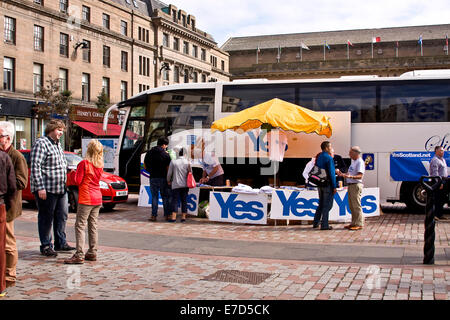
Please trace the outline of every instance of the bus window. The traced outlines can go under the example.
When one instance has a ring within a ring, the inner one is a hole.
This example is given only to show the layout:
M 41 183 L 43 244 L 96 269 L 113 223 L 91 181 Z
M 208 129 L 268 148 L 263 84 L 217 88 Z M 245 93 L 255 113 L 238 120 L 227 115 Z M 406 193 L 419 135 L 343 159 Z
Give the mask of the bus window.
M 450 94 L 450 81 L 446 80 L 440 80 L 439 82 L 435 81 L 429 81 L 425 82 L 419 81 L 408 83 L 404 81 L 380 85 L 380 100 L 381 122 L 445 122 L 450 120 L 450 108 L 449 104 Z
M 122 146 L 122 150 L 127 150 L 134 149 L 139 142 L 141 142 L 142 143 L 144 135 L 145 123 L 146 122 L 142 119 L 130 119 L 127 124 L 127 126 Z
M 223 93 L 222 112 L 238 112 L 275 98 L 278 98 L 287 102 L 296 103 L 296 88 L 297 84 L 273 84 L 267 85 L 261 84 L 263 85 L 223 85 Z
M 300 88 L 300 97 L 299 104 L 303 107 L 317 111 L 351 111 L 351 118 L 353 123 L 364 122 L 376 122 L 376 86 L 369 84 L 347 83 L 323 83 L 321 84 L 302 84 Z

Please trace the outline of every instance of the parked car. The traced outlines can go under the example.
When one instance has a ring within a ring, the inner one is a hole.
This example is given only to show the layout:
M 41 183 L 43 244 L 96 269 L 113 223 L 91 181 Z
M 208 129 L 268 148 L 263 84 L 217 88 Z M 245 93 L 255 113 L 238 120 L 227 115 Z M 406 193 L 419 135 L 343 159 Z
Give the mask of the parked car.
M 112 210 L 117 203 L 122 203 L 128 201 L 128 188 L 125 180 L 118 176 L 104 171 L 100 181 L 100 187 L 102 194 L 103 208 L 107 210 Z M 65 154 L 68 165 L 67 186 L 68 191 L 69 207 L 69 212 L 76 212 L 78 203 L 78 187 L 75 183 L 74 176 L 77 166 L 83 159 L 75 153 L 65 151 Z M 22 195 L 23 200 L 31 202 L 35 202 L 35 198 L 30 189 L 30 180 L 28 182 L 27 188 L 23 190 Z M 30 150 L 20 150 L 26 159 L 29 169 L 29 173 L 30 175 L 31 161 Z

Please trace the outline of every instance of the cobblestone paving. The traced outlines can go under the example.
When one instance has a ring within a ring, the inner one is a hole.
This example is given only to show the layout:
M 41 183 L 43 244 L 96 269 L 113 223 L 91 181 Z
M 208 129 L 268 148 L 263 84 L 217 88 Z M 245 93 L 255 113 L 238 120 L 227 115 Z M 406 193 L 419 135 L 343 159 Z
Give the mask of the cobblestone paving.
M 450 298 L 450 267 L 422 266 L 372 266 L 356 264 L 330 263 L 307 263 L 296 261 L 281 261 L 260 259 L 219 257 L 168 253 L 100 247 L 98 262 L 88 262 L 80 266 L 71 266 L 63 264 L 63 259 L 71 254 L 61 254 L 56 258 L 43 258 L 36 249 L 39 245 L 38 239 L 19 237 L 18 244 L 20 255 L 18 266 L 18 281 L 16 286 L 8 290 L 7 300 L 24 299 L 50 299 L 54 300 L 87 299 L 182 299 L 217 299 L 221 300 L 250 299 L 295 299 L 318 300 L 338 299 L 349 300 L 404 300 L 446 300 Z M 271 273 L 270 277 L 258 285 L 241 284 L 201 280 L 219 270 L 234 270 Z
M 376 217 L 366 219 L 366 225 L 364 229 L 356 232 L 349 231 L 344 228 L 345 223 L 333 224 L 334 230 L 324 232 L 312 229 L 311 225 L 257 226 L 211 222 L 206 219 L 196 218 L 189 218 L 185 224 L 178 223 L 170 224 L 163 221 L 160 213 L 158 222 L 147 222 L 151 209 L 136 207 L 136 203 L 118 205 L 115 211 L 107 213 L 101 213 L 99 220 L 99 229 L 119 231 L 130 231 L 145 234 L 178 235 L 207 238 L 252 241 L 287 242 L 292 243 L 317 243 L 380 245 L 422 246 L 424 234 L 424 215 L 418 214 L 401 214 L 391 213 Z M 438 222 L 436 226 L 436 238 L 435 243 L 436 247 L 448 247 L 450 243 L 450 220 Z M 37 213 L 33 210 L 25 210 L 20 220 L 37 222 Z M 75 214 L 69 214 L 67 227 L 73 227 L 75 222 Z

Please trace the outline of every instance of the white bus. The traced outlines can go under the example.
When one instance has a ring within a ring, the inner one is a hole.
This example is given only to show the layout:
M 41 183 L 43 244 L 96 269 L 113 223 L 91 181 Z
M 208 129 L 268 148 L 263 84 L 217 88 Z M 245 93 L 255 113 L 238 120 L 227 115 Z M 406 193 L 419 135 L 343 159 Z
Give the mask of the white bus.
M 442 145 L 446 151 L 450 151 L 450 70 L 414 71 L 395 77 L 358 76 L 333 79 L 291 80 L 282 81 L 254 80 L 245 80 L 229 82 L 197 83 L 171 85 L 148 90 L 109 108 L 105 116 L 104 128 L 106 128 L 109 112 L 118 108 L 124 114 L 122 130 L 115 158 L 115 173 L 127 180 L 130 190 L 139 191 L 143 154 L 152 147 L 160 136 L 169 136 L 180 129 L 187 130 L 184 139 L 189 145 L 195 123 L 202 122 L 202 129 L 209 132 L 212 122 L 231 114 L 274 98 L 278 98 L 316 111 L 348 115 L 348 129 L 344 120 L 333 124 L 335 128 L 340 125 L 343 132 L 334 129 L 333 136 L 338 136 L 336 153 L 348 159 L 348 148 L 352 145 L 359 145 L 365 154 L 373 160 L 370 170 L 366 171 L 364 181 L 366 187 L 380 187 L 381 202 L 404 202 L 412 210 L 423 208 L 425 200 L 423 189 L 417 181 L 393 181 L 390 174 L 390 154 L 396 151 L 434 151 L 435 145 Z M 227 179 L 252 179 L 253 184 L 259 186 L 267 184 L 267 177 L 261 176 L 259 170 L 264 164 L 255 164 L 244 157 L 236 156 L 230 161 L 223 154 L 218 156 L 222 160 Z M 315 148 L 308 148 L 307 152 L 296 153 L 296 148 L 290 147 L 291 151 L 280 165 L 279 180 L 303 184 L 302 171 L 309 159 L 319 152 L 320 141 Z M 257 143 L 256 149 L 260 146 L 258 139 L 249 137 Z M 288 145 L 296 145 L 291 140 Z M 321 141 L 327 138 L 320 137 Z

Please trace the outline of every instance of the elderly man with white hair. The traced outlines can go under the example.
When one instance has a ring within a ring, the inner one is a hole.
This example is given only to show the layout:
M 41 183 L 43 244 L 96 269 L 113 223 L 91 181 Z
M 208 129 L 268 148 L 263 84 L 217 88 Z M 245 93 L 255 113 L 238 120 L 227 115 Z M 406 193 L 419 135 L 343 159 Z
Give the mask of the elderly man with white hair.
M 0 152 L 4 152 L 8 154 L 12 162 L 15 172 L 17 190 L 13 195 L 10 202 L 11 206 L 7 212 L 6 217 L 6 243 L 5 247 L 6 255 L 6 287 L 14 286 L 16 281 L 16 267 L 18 259 L 18 254 L 14 232 L 14 220 L 22 214 L 22 190 L 26 188 L 28 180 L 28 169 L 26 161 L 22 153 L 16 150 L 12 144 L 14 138 L 15 130 L 14 125 L 10 122 L 4 121 L 0 121 Z

